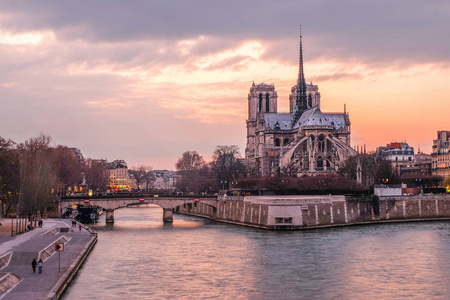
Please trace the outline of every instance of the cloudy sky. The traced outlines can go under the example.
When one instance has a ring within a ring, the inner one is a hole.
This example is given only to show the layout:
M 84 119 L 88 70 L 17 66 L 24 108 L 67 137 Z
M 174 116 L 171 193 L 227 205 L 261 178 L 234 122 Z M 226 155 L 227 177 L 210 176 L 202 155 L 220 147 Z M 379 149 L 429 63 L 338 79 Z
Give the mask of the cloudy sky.
M 322 99 L 321 109 L 325 112 L 340 112 L 346 104 L 352 123 L 352 145 L 366 145 L 369 151 L 393 141 L 406 141 L 417 150 L 430 153 L 432 142 L 438 130 L 450 130 L 449 112 L 450 108 L 450 2 L 446 0 L 348 1 L 328 0 L 306 1 L 250 1 L 244 0 L 210 1 L 204 0 L 118 1 L 42 1 L 0 0 L 0 136 L 20 142 L 43 133 L 52 136 L 54 143 L 80 148 L 86 157 L 127 160 L 129 166 L 144 164 L 159 168 L 174 169 L 174 164 L 185 150 L 196 150 L 209 160 L 216 145 L 238 145 L 243 156 L 246 139 L 247 95 L 252 82 L 274 83 L 278 93 L 278 112 L 287 112 L 289 90 L 297 82 L 299 25 L 302 24 L 306 80 L 318 84 Z

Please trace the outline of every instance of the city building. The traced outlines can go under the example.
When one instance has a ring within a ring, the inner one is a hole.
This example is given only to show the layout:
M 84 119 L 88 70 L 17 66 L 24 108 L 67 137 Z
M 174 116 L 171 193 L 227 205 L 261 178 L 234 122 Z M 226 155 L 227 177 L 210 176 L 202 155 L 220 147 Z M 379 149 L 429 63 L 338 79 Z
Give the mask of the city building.
M 126 162 L 123 160 L 114 160 L 113 162 L 104 164 L 106 170 L 107 176 L 109 179 L 109 187 L 113 190 L 119 191 L 120 190 L 127 190 L 130 188 L 129 183 L 128 168 Z
M 321 111 L 320 104 L 321 96 L 317 85 L 307 84 L 304 76 L 303 65 L 302 39 L 300 35 L 299 70 L 297 84 L 292 89 L 289 97 L 290 111 L 285 113 L 277 113 L 277 92 L 274 85 L 262 83 L 258 84 L 253 83 L 248 94 L 247 140 L 245 153 L 247 172 L 251 175 L 266 176 L 276 174 L 287 174 L 293 176 L 311 175 L 335 172 L 339 169 L 340 164 L 349 156 L 357 154 L 355 150 L 351 148 L 351 123 L 344 105 L 344 112 L 334 113 L 325 113 Z
M 376 156 L 379 160 L 383 160 L 390 161 L 393 167 L 398 173 L 400 175 L 402 169 L 412 168 L 414 165 L 414 148 L 410 146 L 405 142 L 393 142 L 384 146 L 378 147 L 376 151 Z
M 421 153 L 419 149 L 418 153 L 414 154 L 413 165 L 409 167 L 406 167 L 400 168 L 400 175 L 403 177 L 424 177 L 432 175 L 431 169 L 432 163 L 431 154 L 427 154 L 422 152 Z
M 435 175 L 445 177 L 450 176 L 450 153 L 449 149 L 450 137 L 450 131 L 437 131 L 437 139 L 433 140 L 433 144 L 432 149 L 433 151 L 431 155 L 432 159 L 432 174 Z
M 151 187 L 155 189 L 172 189 L 176 188 L 178 183 L 181 183 L 181 175 L 178 173 L 173 171 L 163 170 L 155 170 L 154 173 L 154 180 L 152 183 Z

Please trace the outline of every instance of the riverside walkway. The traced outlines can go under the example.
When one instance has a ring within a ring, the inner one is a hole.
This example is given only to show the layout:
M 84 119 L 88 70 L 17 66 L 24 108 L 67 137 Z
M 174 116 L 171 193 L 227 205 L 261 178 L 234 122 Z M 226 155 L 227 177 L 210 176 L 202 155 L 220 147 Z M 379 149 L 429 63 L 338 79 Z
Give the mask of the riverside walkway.
M 71 280 L 97 240 L 96 234 L 89 231 L 87 227 L 79 228 L 79 223 L 73 228 L 70 220 L 62 219 L 45 219 L 42 228 L 37 228 L 31 231 L 11 237 L 11 230 L 6 219 L 2 219 L 0 229 L 0 299 L 4 300 L 15 299 L 59 299 L 66 286 Z M 40 256 L 43 261 L 43 273 L 39 274 L 38 269 L 33 274 L 31 263 L 34 258 L 39 259 Z M 59 253 L 55 250 L 55 243 L 64 244 L 64 250 Z

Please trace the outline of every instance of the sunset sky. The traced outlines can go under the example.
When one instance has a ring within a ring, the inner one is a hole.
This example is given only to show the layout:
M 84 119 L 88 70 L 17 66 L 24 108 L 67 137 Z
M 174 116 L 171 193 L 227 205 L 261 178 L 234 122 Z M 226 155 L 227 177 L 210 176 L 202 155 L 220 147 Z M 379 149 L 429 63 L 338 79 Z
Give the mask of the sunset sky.
M 278 94 L 278 112 L 288 112 L 288 93 L 297 80 L 299 25 L 303 30 L 304 67 L 306 80 L 318 85 L 321 96 L 321 109 L 325 112 L 342 112 L 346 103 L 352 125 L 352 145 L 367 145 L 368 151 L 394 141 L 406 141 L 417 150 L 429 153 L 438 130 L 450 130 L 449 112 L 450 108 L 450 4 L 449 0 L 327 1 L 201 1 L 197 0 L 125 1 L 40 1 L 0 0 L 0 136 L 20 142 L 43 133 L 51 136 L 54 143 L 80 148 L 86 158 L 125 159 L 130 167 L 145 164 L 157 169 L 175 169 L 174 164 L 185 150 L 196 150 L 208 161 L 216 145 L 238 145 L 244 156 L 246 138 L 247 96 L 252 83 L 274 83 Z

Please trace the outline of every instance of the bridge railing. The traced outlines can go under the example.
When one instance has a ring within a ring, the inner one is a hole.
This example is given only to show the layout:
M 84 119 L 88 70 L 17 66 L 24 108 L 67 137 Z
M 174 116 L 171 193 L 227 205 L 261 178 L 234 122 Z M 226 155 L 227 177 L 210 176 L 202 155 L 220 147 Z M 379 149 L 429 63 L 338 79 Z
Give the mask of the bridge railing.
M 133 198 L 194 198 L 204 199 L 206 198 L 210 199 L 211 198 L 215 198 L 218 196 L 210 195 L 184 195 L 178 194 L 180 195 L 170 194 L 138 194 L 130 193 L 124 194 L 119 194 L 100 195 L 84 196 L 63 196 L 59 198 L 62 200 L 85 199 L 110 199 Z

